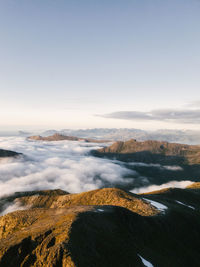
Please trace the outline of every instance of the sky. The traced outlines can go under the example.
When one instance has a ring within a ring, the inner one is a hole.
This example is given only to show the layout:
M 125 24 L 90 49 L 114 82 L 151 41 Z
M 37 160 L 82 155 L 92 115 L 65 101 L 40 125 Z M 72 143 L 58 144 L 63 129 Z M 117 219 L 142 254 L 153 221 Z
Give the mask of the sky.
M 194 0 L 71 0 L 0 0 L 0 130 L 17 129 L 25 129 L 99 128 L 104 127 L 154 129 L 200 129 L 200 15 L 200 0 Z

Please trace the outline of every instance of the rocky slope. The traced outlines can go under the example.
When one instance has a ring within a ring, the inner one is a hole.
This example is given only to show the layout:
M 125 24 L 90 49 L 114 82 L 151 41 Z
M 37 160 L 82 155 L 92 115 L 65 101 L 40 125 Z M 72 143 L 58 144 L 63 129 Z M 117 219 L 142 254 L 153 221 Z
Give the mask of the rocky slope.
M 50 136 L 44 136 L 44 137 L 39 135 L 33 136 L 28 137 L 29 140 L 42 141 L 61 141 L 65 140 L 72 141 L 82 141 L 96 143 L 100 143 L 111 142 L 107 140 L 102 140 L 87 138 L 81 138 L 73 136 L 68 136 L 57 133 L 56 133 Z
M 70 194 L 61 190 L 17 193 L 9 197 L 4 197 L 3 201 L 12 204 L 17 202 L 27 210 L 16 211 L 0 217 L 0 266 L 69 266 L 88 267 L 117 266 L 121 267 L 128 266 L 152 266 L 175 266 L 198 266 L 200 258 L 200 190 L 198 184 L 194 184 L 192 188 L 182 189 L 169 189 L 142 195 L 137 195 L 117 189 L 110 188 L 95 190 L 78 194 Z
M 18 153 L 13 151 L 0 149 L 0 158 L 7 157 L 15 157 L 20 155 L 22 153 Z

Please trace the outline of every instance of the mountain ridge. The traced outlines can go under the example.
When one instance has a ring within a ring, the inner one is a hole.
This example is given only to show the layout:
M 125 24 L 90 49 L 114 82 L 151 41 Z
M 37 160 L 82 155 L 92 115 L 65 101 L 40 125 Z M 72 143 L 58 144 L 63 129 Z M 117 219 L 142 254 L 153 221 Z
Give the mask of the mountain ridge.
M 34 136 L 30 136 L 27 138 L 28 140 L 43 141 L 62 141 L 66 140 L 71 141 L 82 141 L 96 143 L 102 143 L 111 142 L 107 140 L 102 140 L 87 138 L 81 138 L 73 136 L 67 136 L 62 134 L 56 133 L 52 134 L 54 135 L 46 136 L 42 136 L 38 135 Z
M 171 143 L 163 141 L 156 141 L 152 140 L 142 141 L 137 141 L 133 139 L 124 142 L 120 141 L 114 143 L 110 146 L 94 151 L 95 155 L 111 157 L 115 157 L 121 159 L 133 160 L 142 162 L 153 163 L 157 160 L 159 163 L 159 156 L 161 161 L 166 160 L 166 164 L 167 162 L 167 158 L 173 162 L 173 159 L 175 164 L 179 161 L 178 163 L 187 164 L 200 164 L 200 145 L 190 145 L 175 143 Z
M 200 189 L 194 184 L 192 189 L 172 189 L 173 194 L 167 193 L 140 195 L 132 194 L 116 188 L 110 188 L 95 190 L 78 194 L 70 194 L 61 190 L 51 190 L 39 191 L 37 196 L 35 190 L 32 195 L 22 196 L 22 203 L 29 204 L 24 198 L 31 199 L 32 196 L 39 197 L 33 206 L 26 210 L 16 211 L 0 217 L 0 266 L 12 267 L 17 266 L 69 266 L 83 267 L 94 266 L 99 267 L 103 266 L 108 267 L 114 266 L 118 267 L 129 266 L 144 267 L 143 259 L 155 266 L 163 267 L 174 266 L 198 266 L 200 249 L 200 220 L 199 216 L 200 208 Z M 154 213 L 144 214 L 130 209 L 127 203 L 134 203 L 137 199 L 145 203 L 147 209 L 154 210 Z M 77 201 L 59 201 L 64 197 L 71 197 Z M 113 205 L 116 199 L 120 199 L 116 206 L 108 205 L 107 199 Z M 53 199 L 51 201 L 44 201 L 45 196 Z M 99 205 L 91 205 L 91 198 L 94 203 Z M 157 205 L 156 209 L 152 205 Z

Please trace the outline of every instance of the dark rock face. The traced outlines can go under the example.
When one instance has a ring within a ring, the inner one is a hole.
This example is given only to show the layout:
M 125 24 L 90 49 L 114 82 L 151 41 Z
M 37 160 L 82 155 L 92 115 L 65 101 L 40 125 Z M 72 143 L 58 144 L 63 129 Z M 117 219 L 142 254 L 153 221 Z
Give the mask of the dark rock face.
M 12 151 L 0 149 L 0 158 L 5 157 L 15 157 L 21 155 L 21 153 L 19 153 Z
M 199 266 L 200 254 L 200 193 L 199 184 L 195 184 L 191 187 L 186 189 L 168 189 L 141 195 L 136 195 L 116 189 L 102 189 L 79 194 L 69 194 L 63 191 L 40 191 L 39 196 L 34 194 L 23 196 L 21 203 L 28 204 L 33 199 L 34 206 L 26 210 L 17 211 L 0 217 L 0 266 L 51 266 L 104 267 L 145 266 L 141 258 L 154 266 L 165 267 L 178 267 Z M 141 207 L 147 211 L 142 216 Z M 151 206 L 157 204 L 157 209 Z

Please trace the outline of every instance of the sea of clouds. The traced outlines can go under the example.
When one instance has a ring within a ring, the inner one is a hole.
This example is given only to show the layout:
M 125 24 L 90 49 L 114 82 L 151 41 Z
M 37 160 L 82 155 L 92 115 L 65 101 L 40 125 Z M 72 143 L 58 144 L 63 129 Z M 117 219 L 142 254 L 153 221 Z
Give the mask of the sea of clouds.
M 147 185 L 133 191 L 137 193 L 161 189 L 169 186 L 184 187 L 192 183 L 191 181 L 173 182 L 166 184 L 155 186 L 148 184 L 148 177 L 142 177 L 133 169 L 128 168 L 125 164 L 116 160 L 111 160 L 103 158 L 98 158 L 89 154 L 91 150 L 100 148 L 110 144 L 99 144 L 74 141 L 65 141 L 49 142 L 28 140 L 23 137 L 0 137 L 0 148 L 11 150 L 22 153 L 24 155 L 17 158 L 5 158 L 0 160 L 0 197 L 6 196 L 15 192 L 50 189 L 60 189 L 65 190 L 71 193 L 78 193 L 84 191 L 92 190 L 106 186 L 112 187 L 113 186 L 127 185 L 139 179 L 140 181 L 144 180 Z M 170 169 L 174 171 L 181 170 L 180 166 L 163 166 L 154 164 L 154 167 Z M 143 163 L 130 163 L 133 167 L 139 165 L 148 165 Z
M 111 186 L 117 183 L 122 184 L 131 182 L 123 176 L 134 176 L 135 172 L 124 167 L 110 160 L 94 157 L 89 154 L 90 151 L 105 146 L 100 144 L 72 141 L 62 141 L 52 142 L 34 141 L 28 140 L 22 137 L 0 137 L 0 148 L 11 150 L 22 153 L 25 155 L 18 158 L 5 158 L 0 160 L 0 197 L 16 192 L 59 188 L 67 191 L 71 193 L 76 193 L 90 190 L 102 187 L 107 184 Z

